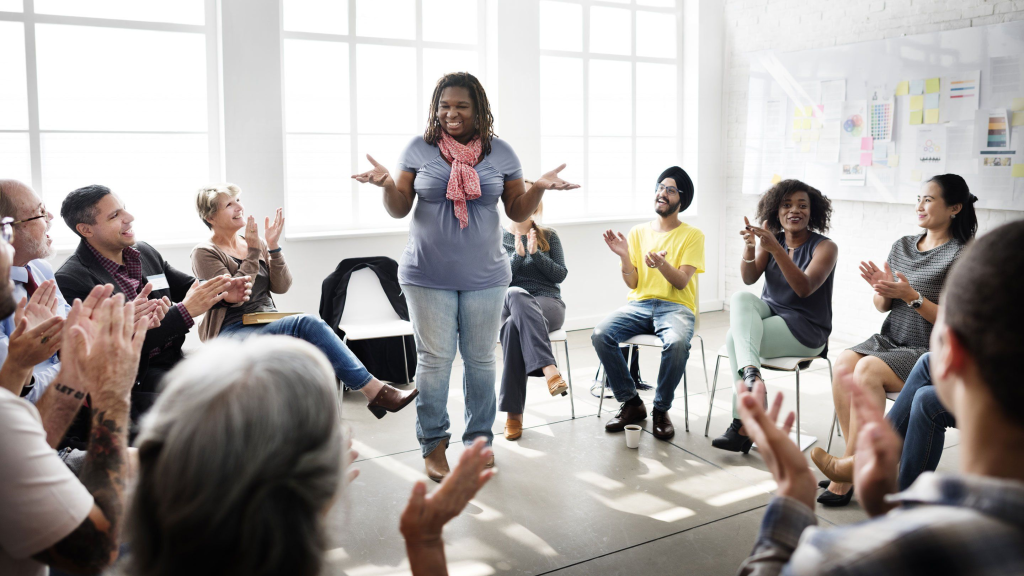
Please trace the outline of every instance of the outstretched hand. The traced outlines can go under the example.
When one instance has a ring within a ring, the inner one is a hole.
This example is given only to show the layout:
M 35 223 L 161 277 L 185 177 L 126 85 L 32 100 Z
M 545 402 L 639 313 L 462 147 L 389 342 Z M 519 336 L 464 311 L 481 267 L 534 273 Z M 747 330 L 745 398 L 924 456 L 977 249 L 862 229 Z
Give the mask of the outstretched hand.
M 393 183 L 394 182 L 387 168 L 377 162 L 371 155 L 367 154 L 366 157 L 372 166 L 371 170 L 351 176 L 354 179 L 361 183 L 370 183 L 379 187 L 385 187 L 389 180 Z
M 610 250 L 617 255 L 621 257 L 628 257 L 628 242 L 625 236 L 620 232 L 615 232 L 609 229 L 603 233 L 603 238 Z
M 579 188 L 581 185 L 567 182 L 557 175 L 567 166 L 564 163 L 556 168 L 544 174 L 534 182 L 534 185 L 545 190 L 567 190 Z
M 792 498 L 804 504 L 813 512 L 815 505 L 816 479 L 810 470 L 804 455 L 788 435 L 796 417 L 792 411 L 788 413 L 781 427 L 776 424 L 783 398 L 782 392 L 777 394 L 769 412 L 765 413 L 760 399 L 766 395 L 764 383 L 759 381 L 755 384 L 753 391 L 747 391 L 741 380 L 735 386 L 741 420 L 749 436 L 756 442 L 758 450 L 778 485 L 777 494 Z

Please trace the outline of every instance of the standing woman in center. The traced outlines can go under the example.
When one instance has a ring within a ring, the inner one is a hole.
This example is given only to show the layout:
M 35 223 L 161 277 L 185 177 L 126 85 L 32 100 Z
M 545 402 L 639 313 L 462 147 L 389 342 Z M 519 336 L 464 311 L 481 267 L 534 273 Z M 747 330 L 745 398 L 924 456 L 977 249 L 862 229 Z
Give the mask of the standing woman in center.
M 400 259 L 399 280 L 408 302 L 418 354 L 417 433 L 428 477 L 439 483 L 450 471 L 445 452 L 449 442 L 448 391 L 452 365 L 458 348 L 464 362 L 465 429 L 462 440 L 468 446 L 478 437 L 493 441 L 492 428 L 496 412 L 495 391 L 496 372 L 495 349 L 505 293 L 512 279 L 509 260 L 502 245 L 502 232 L 497 204 L 500 197 L 507 217 L 516 222 L 527 220 L 535 211 L 545 190 L 578 188 L 557 177 L 564 165 L 539 177 L 529 189 L 525 188 L 520 162 L 509 144 L 494 135 L 492 115 L 484 89 L 472 74 L 451 72 L 439 80 L 432 95 L 425 133 L 414 138 L 399 157 L 397 182 L 386 168 L 367 155 L 373 168 L 352 178 L 382 187 L 384 207 L 393 218 L 401 218 L 413 211 L 408 243 Z

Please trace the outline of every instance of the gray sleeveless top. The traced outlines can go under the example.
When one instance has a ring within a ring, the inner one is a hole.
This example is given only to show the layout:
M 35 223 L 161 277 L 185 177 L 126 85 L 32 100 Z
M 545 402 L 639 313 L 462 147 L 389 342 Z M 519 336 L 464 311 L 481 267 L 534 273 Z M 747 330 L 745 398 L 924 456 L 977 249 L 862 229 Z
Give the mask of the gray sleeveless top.
M 773 313 L 783 318 L 794 337 L 802 344 L 810 348 L 817 348 L 826 344 L 832 328 L 832 299 L 835 268 L 831 271 L 823 284 L 813 293 L 804 299 L 797 296 L 785 278 L 773 256 L 769 255 L 769 260 L 764 273 L 765 281 L 761 298 L 768 304 Z M 816 248 L 822 241 L 829 240 L 825 236 L 812 232 L 808 240 L 792 252 L 792 259 L 801 270 L 806 271 Z M 776 236 L 781 245 L 788 251 L 784 233 Z

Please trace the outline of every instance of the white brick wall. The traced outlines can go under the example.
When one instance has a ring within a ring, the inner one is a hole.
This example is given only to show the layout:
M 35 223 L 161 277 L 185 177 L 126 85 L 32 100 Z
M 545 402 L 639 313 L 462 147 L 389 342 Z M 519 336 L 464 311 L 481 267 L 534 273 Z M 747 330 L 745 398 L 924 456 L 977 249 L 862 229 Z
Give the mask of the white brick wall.
M 742 246 L 739 232 L 743 215 L 753 216 L 757 197 L 742 195 L 742 182 L 750 52 L 769 49 L 785 52 L 1019 20 L 1024 20 L 1024 0 L 725 0 L 725 59 L 724 90 L 726 105 L 724 112 L 726 182 L 725 251 L 725 289 L 726 303 L 734 291 L 748 289 L 760 293 L 760 286 L 745 287 L 739 276 L 738 267 Z M 884 316 L 876 312 L 870 302 L 872 290 L 859 276 L 856 265 L 862 260 L 873 259 L 879 263 L 886 258 L 892 242 L 900 236 L 917 232 L 912 206 L 852 201 L 834 201 L 831 236 L 841 248 L 833 298 L 834 315 L 833 337 L 845 341 L 859 341 L 878 331 Z M 1024 216 L 1024 212 L 979 210 L 979 233 L 989 230 L 1007 221 Z

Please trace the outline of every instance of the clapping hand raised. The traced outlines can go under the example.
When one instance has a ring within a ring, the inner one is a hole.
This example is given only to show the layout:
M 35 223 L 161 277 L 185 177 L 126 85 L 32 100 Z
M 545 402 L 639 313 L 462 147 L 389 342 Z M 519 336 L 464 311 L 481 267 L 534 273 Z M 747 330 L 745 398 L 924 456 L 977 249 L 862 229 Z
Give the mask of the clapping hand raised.
M 354 175 L 351 177 L 361 183 L 369 183 L 383 188 L 391 178 L 389 171 L 384 166 L 380 164 L 371 156 L 367 153 L 366 157 L 374 168 L 361 174 Z
M 614 232 L 610 229 L 603 233 L 604 240 L 612 252 L 621 257 L 628 257 L 628 242 L 625 236 L 619 232 Z
M 30 299 L 22 298 L 15 311 L 15 329 L 9 338 L 8 349 L 8 359 L 23 369 L 28 369 L 52 356 L 61 348 L 65 320 L 58 313 L 58 302 L 56 296 L 56 286 L 54 280 L 47 280 L 38 287 Z
M 537 236 L 536 229 L 531 228 L 527 236 L 527 249 L 531 255 L 536 253 L 538 248 L 537 240 Z
M 567 166 L 563 163 L 558 167 L 544 174 L 534 182 L 534 185 L 545 190 L 567 190 L 579 188 L 580 185 L 567 182 L 557 175 Z
M 887 261 L 884 265 L 884 270 L 878 270 L 876 265 L 872 262 L 868 265 L 873 268 L 866 269 L 863 262 L 861 266 L 861 276 L 871 284 L 877 294 L 885 298 L 902 300 L 906 301 L 915 300 L 919 295 L 912 287 L 907 277 L 901 272 L 893 273 Z
M 645 263 L 650 268 L 660 268 L 666 261 L 667 251 L 663 250 L 664 251 L 650 251 L 645 256 Z
M 893 277 L 890 269 L 889 271 L 887 261 L 885 264 L 886 270 L 880 269 L 873 261 L 865 262 L 862 261 L 859 267 L 862 277 L 868 284 L 874 288 L 876 284 L 882 281 L 891 281 Z
M 265 220 L 265 238 L 269 250 L 276 250 L 279 246 L 279 240 L 282 234 L 285 220 L 283 216 L 283 208 L 277 208 L 273 223 L 268 216 Z
M 767 229 L 767 221 L 762 222 L 761 227 L 751 225 L 747 217 L 744 217 L 745 229 L 752 235 L 757 237 L 760 241 L 762 249 L 773 255 L 779 255 L 784 253 L 782 246 L 772 232 Z

